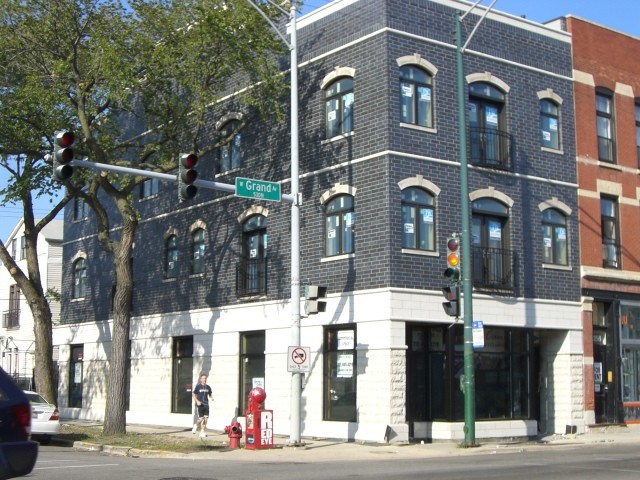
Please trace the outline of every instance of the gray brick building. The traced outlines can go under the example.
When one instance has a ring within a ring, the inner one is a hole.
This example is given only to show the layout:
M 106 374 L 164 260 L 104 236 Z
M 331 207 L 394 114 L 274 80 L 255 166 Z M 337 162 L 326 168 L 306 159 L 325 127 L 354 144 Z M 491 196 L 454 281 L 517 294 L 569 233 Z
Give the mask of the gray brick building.
M 302 435 L 371 440 L 462 439 L 462 321 L 446 316 L 441 304 L 449 234 L 460 231 L 460 154 L 456 84 L 455 13 L 471 5 L 455 0 L 341 0 L 298 19 L 300 125 L 301 283 L 327 286 L 327 311 L 301 319 L 301 341 L 312 353 L 302 395 Z M 476 350 L 477 437 L 530 436 L 543 432 L 563 432 L 568 424 L 584 429 L 576 179 L 570 35 L 496 10 L 483 22 L 464 54 L 465 99 L 467 110 L 474 318 L 484 323 L 484 347 Z M 175 184 L 158 184 L 136 203 L 141 217 L 135 249 L 129 421 L 190 425 L 191 416 L 190 386 L 200 371 L 209 372 L 216 400 L 209 426 L 220 429 L 245 411 L 247 390 L 258 384 L 266 389 L 268 407 L 274 411 L 276 433 L 288 433 L 290 373 L 286 371 L 290 317 L 290 207 L 287 203 L 257 202 L 203 189 L 190 202 L 178 202 Z M 55 343 L 60 346 L 61 408 L 67 416 L 94 418 L 103 413 L 104 391 L 92 378 L 103 375 L 109 355 L 109 321 L 113 275 L 109 260 L 98 248 L 93 220 L 70 207 L 65 213 L 63 325 L 55 331 Z M 290 158 L 288 124 L 252 121 L 228 150 L 200 159 L 200 178 L 231 183 L 239 176 L 280 182 L 288 192 Z M 211 136 L 243 113 L 231 110 L 212 112 Z M 479 17 L 472 13 L 465 22 L 467 35 Z M 150 406 L 138 392 L 151 390 L 155 400 Z M 77 280 L 87 285 L 78 296 Z

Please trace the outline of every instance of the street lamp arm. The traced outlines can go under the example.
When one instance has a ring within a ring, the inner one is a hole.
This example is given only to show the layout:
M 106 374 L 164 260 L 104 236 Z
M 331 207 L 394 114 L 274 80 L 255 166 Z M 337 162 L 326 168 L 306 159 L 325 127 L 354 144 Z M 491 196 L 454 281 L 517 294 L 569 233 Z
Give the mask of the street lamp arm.
M 290 50 L 294 48 L 289 41 L 284 34 L 282 34 L 278 28 L 266 14 L 251 0 L 247 0 L 247 4 L 248 3 L 266 20 L 276 33 L 280 37 Z M 267 0 L 268 2 L 279 10 L 286 15 L 290 14 L 278 5 L 270 0 Z
M 461 51 L 463 54 L 467 47 L 478 28 L 483 21 L 491 10 L 497 1 L 498 0 L 493 0 L 491 4 L 487 7 L 480 20 L 476 24 L 472 30 L 465 43 L 461 49 Z M 478 0 L 469 10 L 460 17 L 460 22 L 462 22 L 466 16 L 468 14 L 483 0 Z

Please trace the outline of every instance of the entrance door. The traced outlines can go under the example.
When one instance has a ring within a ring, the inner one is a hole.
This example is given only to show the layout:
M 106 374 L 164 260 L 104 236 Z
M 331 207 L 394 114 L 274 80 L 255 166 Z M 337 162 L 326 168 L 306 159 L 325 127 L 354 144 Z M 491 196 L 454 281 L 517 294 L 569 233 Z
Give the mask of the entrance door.
M 596 423 L 616 423 L 615 408 L 615 385 L 614 378 L 617 373 L 615 366 L 613 350 L 613 338 L 608 333 L 607 328 L 594 327 L 594 383 L 595 411 Z

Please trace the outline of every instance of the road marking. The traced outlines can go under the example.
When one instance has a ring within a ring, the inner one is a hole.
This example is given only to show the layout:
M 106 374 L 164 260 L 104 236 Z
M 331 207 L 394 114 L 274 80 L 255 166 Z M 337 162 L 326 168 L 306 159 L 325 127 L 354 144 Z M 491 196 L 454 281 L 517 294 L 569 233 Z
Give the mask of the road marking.
M 120 466 L 120 464 L 85 464 L 81 465 L 67 465 L 63 466 L 41 467 L 37 467 L 32 470 L 46 470 L 51 469 L 74 468 L 96 467 L 119 466 Z

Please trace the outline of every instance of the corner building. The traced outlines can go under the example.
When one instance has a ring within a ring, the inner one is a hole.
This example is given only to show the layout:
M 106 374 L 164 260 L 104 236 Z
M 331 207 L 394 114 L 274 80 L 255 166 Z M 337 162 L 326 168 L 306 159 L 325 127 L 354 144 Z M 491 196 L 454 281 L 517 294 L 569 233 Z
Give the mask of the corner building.
M 301 283 L 328 287 L 326 311 L 301 320 L 301 345 L 310 347 L 310 370 L 303 379 L 301 435 L 373 441 L 458 440 L 463 439 L 462 322 L 444 314 L 442 289 L 449 234 L 460 231 L 460 160 L 456 76 L 455 13 L 471 5 L 460 1 L 340 0 L 298 19 L 300 110 Z M 484 347 L 475 350 L 476 438 L 521 437 L 584 428 L 583 359 L 571 51 L 568 33 L 496 11 L 490 13 L 464 52 L 464 92 L 468 143 L 474 318 L 484 323 Z M 215 399 L 209 426 L 218 430 L 245 411 L 248 391 L 256 384 L 265 387 L 276 435 L 289 433 L 290 377 L 286 367 L 291 327 L 290 296 L 290 206 L 280 203 L 250 200 L 201 189 L 191 202 L 178 203 L 175 184 L 147 183 L 137 199 L 141 219 L 135 248 L 128 422 L 189 426 L 193 418 L 190 391 L 200 372 L 209 373 Z M 71 206 L 65 216 L 64 324 L 55 333 L 60 349 L 60 405 L 63 415 L 99 419 L 104 412 L 104 387 L 109 354 L 111 264 L 97 246 L 91 214 L 77 219 Z M 281 182 L 286 193 L 290 181 L 288 125 L 253 122 L 217 154 L 200 159 L 200 177 L 233 184 L 237 176 Z M 230 102 L 211 116 L 210 135 L 222 135 L 245 115 Z M 466 18 L 469 33 L 482 9 Z

